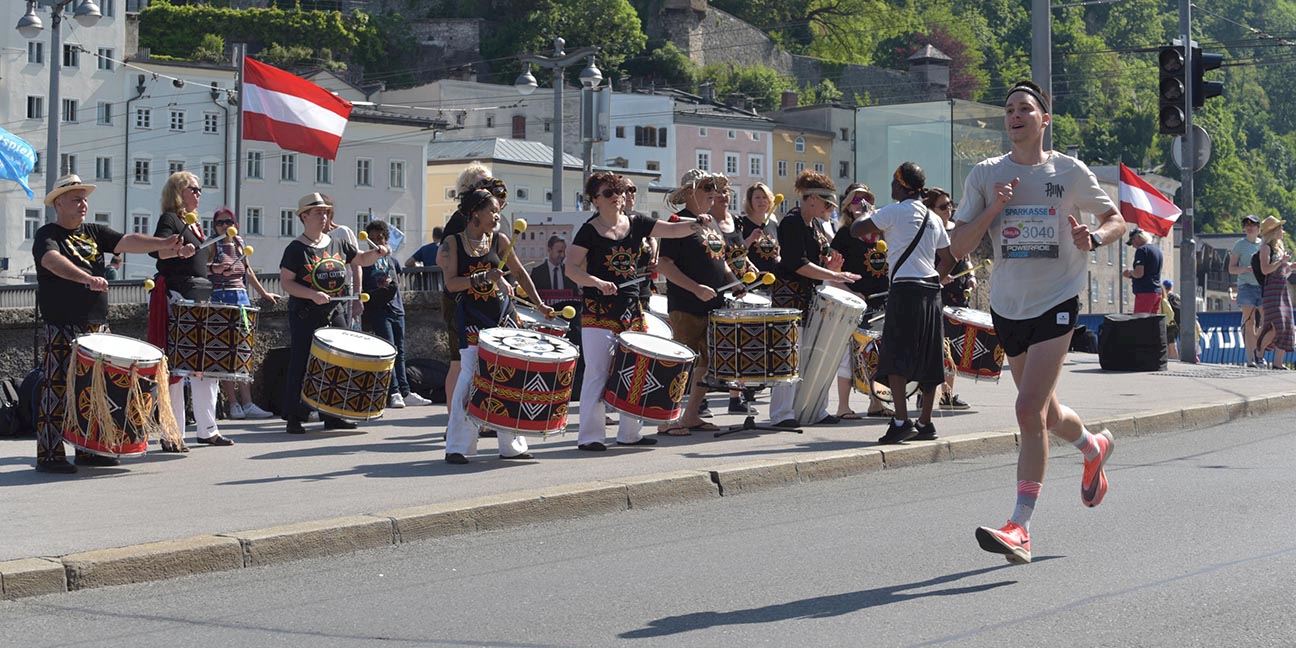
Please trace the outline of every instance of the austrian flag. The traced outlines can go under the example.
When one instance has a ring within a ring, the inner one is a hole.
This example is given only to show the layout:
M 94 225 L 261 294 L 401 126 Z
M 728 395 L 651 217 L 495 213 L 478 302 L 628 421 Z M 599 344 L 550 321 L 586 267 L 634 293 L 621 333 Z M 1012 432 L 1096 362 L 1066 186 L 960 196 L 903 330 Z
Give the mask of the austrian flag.
M 1181 209 L 1125 165 L 1121 163 L 1120 168 L 1119 192 L 1120 212 L 1125 221 L 1160 237 L 1168 236 L 1181 213 Z
M 321 87 L 283 70 L 257 61 L 249 57 L 244 57 L 243 78 L 241 95 L 244 139 L 273 142 L 285 150 L 295 151 L 331 160 L 335 159 L 343 133 L 352 110 L 352 103 Z

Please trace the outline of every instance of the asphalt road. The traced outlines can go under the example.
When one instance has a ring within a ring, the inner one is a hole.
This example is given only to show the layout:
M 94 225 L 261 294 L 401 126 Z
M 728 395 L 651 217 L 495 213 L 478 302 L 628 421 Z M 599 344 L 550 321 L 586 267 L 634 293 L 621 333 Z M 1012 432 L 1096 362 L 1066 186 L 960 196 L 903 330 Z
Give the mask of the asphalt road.
M 979 550 L 972 536 L 977 524 L 1000 524 L 1012 508 L 1014 457 L 1002 456 L 897 470 L 674 507 L 643 510 L 408 545 L 332 559 L 0 603 L 0 646 L 481 646 L 896 646 L 951 645 L 1022 646 L 1296 646 L 1296 428 L 1288 415 L 1242 421 L 1221 427 L 1121 441 L 1108 467 L 1112 489 L 1102 507 L 1086 510 L 1078 501 L 1079 457 L 1071 448 L 1057 450 L 1032 526 L 1035 563 L 1019 567 Z

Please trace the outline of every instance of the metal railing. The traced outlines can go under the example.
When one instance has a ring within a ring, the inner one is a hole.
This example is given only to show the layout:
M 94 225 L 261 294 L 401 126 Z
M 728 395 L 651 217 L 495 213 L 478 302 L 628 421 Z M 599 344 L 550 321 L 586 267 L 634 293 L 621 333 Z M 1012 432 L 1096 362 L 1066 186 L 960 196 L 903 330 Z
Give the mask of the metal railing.
M 400 276 L 400 284 L 402 292 L 440 292 L 444 287 L 440 269 L 436 267 L 421 267 L 403 270 Z M 144 288 L 144 279 L 109 281 L 108 300 L 110 305 L 145 303 L 147 299 L 147 293 Z M 33 309 L 36 303 L 36 283 L 31 283 L 0 286 L 0 309 Z M 268 292 L 283 294 L 278 273 L 257 274 L 258 279 Z

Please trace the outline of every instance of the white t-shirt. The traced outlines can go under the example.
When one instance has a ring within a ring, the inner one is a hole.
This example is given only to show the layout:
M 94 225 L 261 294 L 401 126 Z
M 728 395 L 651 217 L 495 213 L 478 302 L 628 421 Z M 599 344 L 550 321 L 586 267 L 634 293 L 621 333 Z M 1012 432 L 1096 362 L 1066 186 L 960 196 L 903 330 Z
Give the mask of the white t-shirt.
M 1101 214 L 1117 207 L 1100 187 L 1096 178 L 1086 165 L 1075 158 L 1053 151 L 1044 163 L 1031 166 L 1016 164 L 1006 155 L 985 160 L 974 167 L 967 178 L 961 203 L 955 217 L 956 222 L 969 222 L 981 214 L 995 199 L 995 184 L 1020 179 L 1012 200 L 994 220 L 989 229 L 995 263 L 990 280 L 991 308 L 1002 317 L 1017 320 L 1034 318 L 1082 292 L 1086 286 L 1088 253 L 1077 248 L 1071 237 L 1068 215 L 1083 223 L 1082 213 Z
M 928 210 L 920 201 L 909 199 L 885 207 L 868 217 L 883 233 L 887 244 L 888 266 L 896 269 L 895 279 L 921 279 L 937 276 L 936 253 L 938 249 L 950 247 L 950 240 L 940 217 L 932 212 L 925 227 L 920 233 L 919 229 Z M 902 266 L 897 266 L 901 256 L 917 235 L 921 238 Z

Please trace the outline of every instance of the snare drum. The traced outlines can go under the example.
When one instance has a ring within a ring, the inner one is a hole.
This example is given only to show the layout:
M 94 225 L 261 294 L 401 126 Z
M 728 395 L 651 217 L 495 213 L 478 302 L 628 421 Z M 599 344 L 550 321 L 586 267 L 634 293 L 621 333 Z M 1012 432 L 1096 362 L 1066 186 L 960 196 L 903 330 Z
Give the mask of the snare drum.
M 746 292 L 741 296 L 728 298 L 727 300 L 731 308 L 737 309 L 744 308 L 770 308 L 772 303 L 768 297 L 756 293 Z
M 326 327 L 315 331 L 302 387 L 301 397 L 304 402 L 323 413 L 347 419 L 366 420 L 381 417 L 388 400 L 396 350 L 391 344 L 380 338 L 368 334 L 341 328 Z
M 182 376 L 200 374 L 209 379 L 253 381 L 253 350 L 259 312 L 255 307 L 180 300 L 170 303 L 167 343 L 167 356 L 174 375 Z
M 81 451 L 112 457 L 132 457 L 144 454 L 147 450 L 149 430 L 157 428 L 158 412 L 158 381 L 167 379 L 163 365 L 163 352 L 156 347 L 140 340 L 107 333 L 94 333 L 77 337 L 73 346 L 74 366 L 67 385 L 68 398 L 64 416 L 63 438 Z
M 689 385 L 689 378 L 696 354 L 686 346 L 672 340 L 640 332 L 623 332 L 617 335 L 617 346 L 611 366 L 611 374 L 603 396 L 606 403 L 622 413 L 650 423 L 667 423 L 679 419 L 683 412 L 682 402 Z
M 643 318 L 647 333 L 652 335 L 670 340 L 673 340 L 673 329 L 666 319 L 653 313 L 644 313 Z
M 999 380 L 1005 357 L 1005 353 L 996 335 L 991 316 L 988 312 L 959 307 L 944 307 L 943 311 L 945 335 L 950 345 L 955 369 L 958 373 L 976 379 Z
M 480 331 L 477 354 L 478 367 L 469 389 L 467 415 L 482 426 L 522 435 L 543 436 L 564 432 L 579 350 L 565 339 L 525 329 L 499 327 Z
M 648 312 L 655 314 L 663 318 L 669 318 L 668 298 L 664 295 L 654 294 L 649 297 L 648 302 Z
M 768 308 L 741 308 L 737 309 L 718 309 L 710 313 L 707 332 L 707 346 L 709 358 L 708 378 L 714 382 L 748 384 L 788 382 L 798 380 L 801 312 L 794 309 Z
M 557 317 L 547 318 L 537 309 L 519 305 L 515 305 L 515 311 L 522 328 L 537 331 L 558 337 L 566 338 L 570 330 L 570 322 Z

